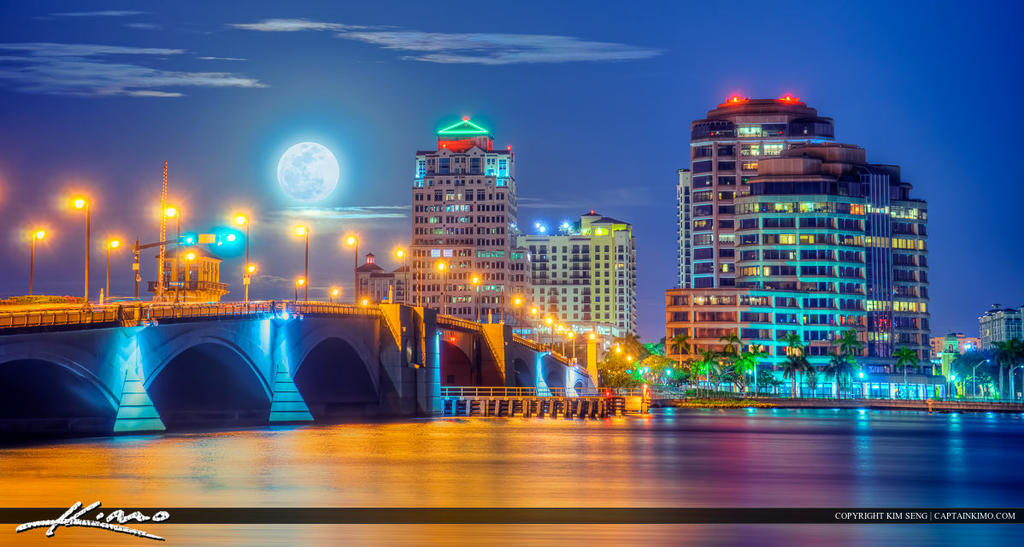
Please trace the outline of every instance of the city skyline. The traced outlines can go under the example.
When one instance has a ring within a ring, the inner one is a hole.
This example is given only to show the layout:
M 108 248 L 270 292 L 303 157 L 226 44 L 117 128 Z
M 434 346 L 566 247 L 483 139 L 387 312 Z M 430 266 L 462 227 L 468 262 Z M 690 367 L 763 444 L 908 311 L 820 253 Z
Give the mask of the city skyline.
M 171 196 L 182 208 L 190 231 L 226 224 L 237 209 L 253 211 L 253 261 L 261 265 L 252 297 L 290 297 L 294 276 L 301 273 L 302 248 L 287 229 L 300 221 L 313 222 L 310 287 L 351 286 L 351 251 L 338 241 L 348 231 L 361 233 L 360 251 L 375 253 L 389 270 L 398 266 L 389 251 L 409 244 L 409 151 L 431 147 L 436 129 L 469 115 L 514 147 L 517 155 L 521 224 L 560 223 L 592 209 L 633 224 L 636 235 L 640 334 L 657 340 L 663 331 L 663 291 L 675 284 L 675 170 L 687 166 L 688 123 L 733 93 L 748 97 L 798 96 L 836 120 L 836 140 L 866 146 L 875 162 L 901 164 L 904 177 L 930 205 L 932 333 L 975 332 L 977 319 L 994 301 L 1013 306 L 1024 299 L 1012 273 L 1024 260 L 1019 249 L 1004 243 L 1014 227 L 1012 204 L 1023 196 L 1009 175 L 1010 162 L 995 163 L 985 179 L 999 191 L 961 196 L 978 178 L 970 158 L 1010 156 L 1009 141 L 1021 109 L 1009 103 L 1007 120 L 971 114 L 992 101 L 974 83 L 984 81 L 991 90 L 1008 88 L 1014 76 L 1000 69 L 998 59 L 1007 59 L 1009 23 L 984 21 L 988 29 L 968 42 L 940 29 L 979 26 L 983 19 L 947 6 L 920 15 L 908 7 L 889 6 L 885 22 L 829 5 L 806 23 L 836 39 L 796 59 L 763 59 L 755 67 L 725 66 L 686 55 L 698 42 L 650 16 L 623 19 L 622 29 L 586 19 L 569 26 L 509 18 L 497 24 L 466 14 L 448 22 L 424 17 L 419 8 L 409 8 L 397 24 L 349 7 L 343 12 L 320 8 L 287 13 L 258 2 L 245 17 L 227 13 L 190 17 L 184 8 L 162 8 L 159 13 L 68 15 L 70 3 L 13 7 L 1 27 L 0 115 L 11 130 L 0 136 L 0 229 L 5 237 L 0 252 L 11 265 L 0 274 L 3 295 L 27 292 L 28 240 L 17 237 L 37 225 L 48 230 L 47 240 L 36 249 L 36 293 L 80 294 L 81 263 L 80 217 L 60 209 L 72 189 L 90 189 L 95 202 L 94 242 L 113 234 L 123 241 L 156 240 L 160 169 L 169 160 Z M 280 192 L 272 169 L 285 148 L 307 139 L 323 143 L 337 155 L 343 172 L 337 191 L 313 209 L 301 209 Z M 73 68 L 106 86 L 71 88 L 27 77 L 55 67 Z M 465 33 L 465 50 L 449 51 L 411 40 L 414 31 Z M 114 295 L 131 292 L 130 252 L 114 254 Z M 222 279 L 231 284 L 230 300 L 241 297 L 241 257 L 225 256 Z M 667 9 L 709 19 L 723 13 L 711 6 L 672 6 Z M 857 65 L 842 61 L 843 45 L 860 44 L 866 52 Z M 959 290 L 966 263 L 980 282 L 970 291 Z M 723 46 L 737 53 L 756 44 L 742 36 Z M 296 60 L 285 54 L 297 46 L 322 51 Z M 798 38 L 778 36 L 779 51 L 791 50 Z M 513 91 L 493 83 L 506 77 L 523 83 Z M 414 97 L 404 92 L 408 85 L 433 80 Z M 102 267 L 94 261 L 91 286 L 101 287 Z M 769 21 L 782 20 L 796 6 L 767 14 Z M 846 15 L 843 27 L 827 19 L 837 11 Z M 120 51 L 88 49 L 87 45 L 137 49 Z M 535 53 L 522 59 L 509 52 L 526 48 Z M 345 68 L 345 74 L 323 67 L 326 60 Z M 973 134 L 994 135 L 983 142 L 961 137 Z M 144 280 L 156 279 L 152 259 Z M 361 29 L 393 24 L 401 30 Z M 558 6 L 554 17 L 579 6 Z

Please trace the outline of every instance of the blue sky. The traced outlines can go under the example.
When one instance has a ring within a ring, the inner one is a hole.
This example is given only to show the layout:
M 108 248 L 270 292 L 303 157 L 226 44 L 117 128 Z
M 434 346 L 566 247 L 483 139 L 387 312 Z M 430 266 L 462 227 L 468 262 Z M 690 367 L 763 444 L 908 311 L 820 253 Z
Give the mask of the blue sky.
M 263 273 L 253 289 L 258 297 L 286 297 L 301 266 L 301 246 L 286 231 L 298 218 L 314 217 L 310 285 L 348 284 L 352 256 L 338 245 L 339 233 L 358 231 L 365 249 L 383 255 L 409 238 L 408 208 L 414 151 L 434 145 L 433 130 L 464 115 L 473 117 L 516 151 L 522 225 L 569 218 L 591 208 L 634 223 L 638 246 L 641 335 L 654 339 L 663 335 L 663 292 L 675 279 L 675 169 L 685 166 L 689 124 L 734 92 L 751 97 L 797 96 L 836 121 L 837 139 L 866 147 L 870 161 L 902 165 L 903 175 L 930 204 L 932 332 L 977 331 L 976 317 L 993 303 L 1024 304 L 1020 280 L 1024 249 L 1011 234 L 1021 232 L 1017 134 L 1024 125 L 1020 100 L 1021 49 L 1015 26 L 1024 11 L 1016 2 L 736 2 L 634 2 L 603 5 L 587 2 L 481 4 L 465 10 L 433 3 L 244 2 L 22 2 L 5 4 L 0 26 L 0 254 L 8 266 L 0 271 L 0 294 L 23 294 L 27 288 L 27 227 L 46 224 L 53 235 L 37 252 L 38 292 L 79 294 L 81 285 L 81 219 L 61 207 L 69 191 L 86 188 L 95 196 L 94 235 L 154 241 L 162 162 L 170 161 L 171 197 L 185 209 L 185 228 L 201 231 L 223 223 L 235 208 L 246 207 L 254 213 L 253 254 Z M 288 146 L 307 139 L 326 144 L 342 163 L 339 189 L 311 212 L 281 193 L 274 175 L 277 159 Z M 114 294 L 130 292 L 129 252 L 113 257 Z M 222 271 L 234 283 L 242 262 L 229 255 Z M 98 249 L 92 281 L 99 288 L 103 273 Z M 152 259 L 143 267 L 152 280 Z

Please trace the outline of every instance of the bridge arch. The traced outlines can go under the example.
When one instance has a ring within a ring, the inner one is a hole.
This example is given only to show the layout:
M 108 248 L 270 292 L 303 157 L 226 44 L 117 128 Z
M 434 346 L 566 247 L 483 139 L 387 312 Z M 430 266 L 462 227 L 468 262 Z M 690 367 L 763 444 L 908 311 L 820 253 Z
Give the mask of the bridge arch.
M 112 430 L 118 407 L 117 399 L 96 376 L 76 362 L 55 354 L 37 353 L 31 355 L 16 355 L 0 363 L 0 432 L 18 434 L 104 434 Z
M 379 401 L 378 379 L 372 374 L 372 363 L 367 362 L 362 353 L 350 340 L 338 335 L 328 335 L 309 347 L 292 372 L 293 381 L 314 418 L 318 420 L 360 414 L 367 405 L 376 406 Z
M 535 387 L 536 381 L 536 374 L 534 369 L 522 358 L 516 357 L 512 359 L 510 369 L 512 372 L 512 387 Z
M 480 385 L 479 374 L 472 358 L 463 348 L 455 334 L 441 338 L 440 356 L 441 364 L 441 385 L 466 386 Z
M 271 403 L 271 390 L 266 379 L 252 360 L 241 349 L 227 341 L 216 337 L 200 337 L 195 342 L 172 353 L 146 375 L 146 390 L 168 430 L 201 426 L 240 425 L 258 425 L 268 423 Z

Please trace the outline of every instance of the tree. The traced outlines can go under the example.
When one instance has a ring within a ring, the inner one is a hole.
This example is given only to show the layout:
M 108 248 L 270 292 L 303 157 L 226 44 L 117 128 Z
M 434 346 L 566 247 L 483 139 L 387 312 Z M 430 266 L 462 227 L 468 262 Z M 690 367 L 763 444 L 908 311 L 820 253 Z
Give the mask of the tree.
M 955 373 L 957 377 L 962 379 L 965 389 L 969 380 L 971 385 L 970 392 L 970 396 L 976 396 L 977 392 L 978 380 L 985 376 L 987 377 L 983 366 L 989 359 L 989 355 L 986 351 L 972 350 L 956 357 L 951 364 L 951 371 Z M 983 369 L 978 373 L 979 366 Z M 986 381 L 982 381 L 982 386 Z
M 707 380 L 710 381 L 709 375 L 712 367 L 718 366 L 719 358 L 719 354 L 711 350 L 705 349 L 700 351 L 700 358 L 695 363 L 697 370 L 698 382 L 697 386 L 699 392 L 699 376 L 704 375 Z
M 842 398 L 843 381 L 852 377 L 853 373 L 855 372 L 855 368 L 852 355 L 845 355 L 837 353 L 830 356 L 830 360 L 823 370 L 825 375 L 834 379 L 837 385 L 840 397 Z
M 1012 372 L 1014 365 L 1024 360 L 1024 343 L 1015 338 L 1000 342 L 993 343 L 992 359 L 995 361 L 998 368 L 999 378 L 999 399 L 1003 399 L 1004 394 L 1003 379 L 1003 370 L 1008 368 L 1011 373 L 1009 382 L 1012 393 L 1014 390 Z
M 776 394 L 779 387 L 783 385 L 783 382 L 777 379 L 773 373 L 767 370 L 762 369 L 757 371 L 757 386 L 764 386 L 775 389 Z
M 756 375 L 758 361 L 768 355 L 760 350 L 742 350 L 733 358 L 733 364 L 736 375 L 745 389 L 747 385 L 747 374 L 752 374 Z M 758 377 L 754 375 L 755 383 Z
M 735 382 L 736 374 L 734 367 L 730 365 L 724 365 L 720 362 L 717 362 L 710 367 L 711 377 L 715 386 L 715 392 L 720 391 L 720 384 L 726 382 Z
M 841 355 L 848 356 L 857 356 L 864 345 L 857 337 L 857 334 L 855 330 L 851 329 L 843 332 L 834 342 L 838 349 Z
M 896 359 L 896 368 L 903 368 L 904 378 L 904 396 L 909 399 L 909 392 L 907 382 L 907 369 L 910 367 L 916 367 L 918 362 L 918 355 L 915 351 L 905 347 L 900 347 L 892 354 Z
M 691 347 L 689 342 L 690 338 L 688 333 L 685 330 L 673 336 L 667 343 L 673 350 L 680 355 L 679 364 L 682 365 L 683 355 L 687 355 L 691 352 Z
M 800 374 L 809 369 L 810 365 L 806 358 L 801 351 L 793 351 L 782 364 L 784 377 L 792 380 L 792 395 L 794 398 L 798 397 L 799 381 Z
M 811 391 L 811 396 L 814 397 L 818 381 L 818 375 L 813 366 L 808 366 L 804 373 L 804 380 Z
M 725 343 L 725 347 L 723 349 L 723 353 L 730 355 L 735 355 L 742 342 L 735 332 L 730 332 L 730 333 L 719 338 L 720 341 Z

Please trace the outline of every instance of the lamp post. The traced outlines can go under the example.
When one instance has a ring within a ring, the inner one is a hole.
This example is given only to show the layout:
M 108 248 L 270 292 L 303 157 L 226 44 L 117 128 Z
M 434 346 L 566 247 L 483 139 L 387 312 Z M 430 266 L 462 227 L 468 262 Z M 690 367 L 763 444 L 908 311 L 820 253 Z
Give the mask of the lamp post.
M 446 263 L 442 261 L 438 261 L 436 264 L 436 269 L 440 272 L 442 279 L 442 314 L 447 315 L 447 271 L 448 267 Z
M 34 258 L 36 241 L 44 239 L 46 235 L 46 231 L 43 229 L 38 229 L 30 234 L 30 262 L 29 285 L 28 295 L 33 296 L 34 274 Z
M 403 260 L 404 278 L 403 283 L 402 304 L 408 304 L 408 298 L 407 298 L 409 290 L 408 283 L 408 276 L 409 272 L 408 263 L 408 254 L 402 247 L 395 250 L 395 256 L 399 259 Z
M 85 236 L 85 263 L 84 286 L 84 301 L 88 304 L 89 298 L 89 275 L 90 255 L 91 233 L 91 220 L 90 203 L 85 197 L 78 197 L 73 200 L 73 205 L 75 209 L 84 210 L 86 223 Z
M 535 342 L 539 343 L 539 330 L 540 326 L 539 313 L 537 307 L 531 307 L 530 314 L 534 324 Z
M 304 254 L 304 274 L 301 279 L 304 293 L 303 300 L 308 302 L 308 286 L 307 282 L 308 278 L 309 234 L 309 230 L 307 227 L 300 225 L 295 228 L 295 234 L 304 238 L 305 253 Z M 296 291 L 296 301 L 298 299 Z
M 188 291 L 190 287 L 190 281 L 191 265 L 196 257 L 196 253 L 192 251 L 188 251 L 184 256 L 185 260 L 185 269 L 184 296 L 184 300 L 187 304 Z
M 947 382 L 947 399 L 952 399 L 954 398 L 949 387 L 953 386 L 955 392 L 955 387 L 956 375 L 951 373 Z
M 340 296 L 340 288 L 336 287 L 332 287 L 329 292 L 329 302 L 333 304 L 335 298 Z
M 358 248 L 359 240 L 356 235 L 350 235 L 346 237 L 345 243 L 350 246 L 352 246 L 354 250 L 353 257 L 353 303 L 355 304 L 358 299 Z
M 574 362 L 576 358 L 575 351 L 576 345 L 574 339 L 575 334 L 571 329 L 567 334 L 568 339 L 572 349 L 572 358 Z
M 301 286 L 305 292 L 307 283 L 305 277 L 298 277 L 295 282 L 295 301 L 298 302 L 298 291 Z
M 479 306 L 479 291 L 480 277 L 477 275 L 472 275 L 471 282 L 474 287 L 475 294 L 474 297 L 474 307 L 475 321 L 479 323 L 480 319 Z
M 112 239 L 107 241 L 106 248 L 106 258 L 105 295 L 109 300 L 110 294 L 110 259 L 111 251 L 118 248 L 120 245 L 120 241 L 116 239 Z
M 973 366 L 972 371 L 972 396 L 977 397 L 977 394 L 976 376 L 975 372 L 978 366 L 980 366 L 984 363 L 990 362 L 989 358 L 984 360 L 980 362 Z
M 245 247 L 243 273 L 244 299 L 245 303 L 249 301 L 249 288 L 251 281 L 250 275 L 255 271 L 254 267 L 250 272 L 249 254 L 250 236 L 250 223 L 248 217 L 243 214 L 236 214 L 234 221 L 236 225 L 245 226 Z
M 252 277 L 254 276 L 258 269 L 257 265 L 254 263 L 246 263 L 245 270 L 243 275 L 244 293 L 244 301 L 247 302 L 249 301 L 249 289 L 251 282 Z
M 545 324 L 549 327 L 550 339 L 551 344 L 553 347 L 553 338 L 554 334 L 553 323 L 554 321 L 552 317 L 549 316 L 545 318 Z
M 164 209 L 164 214 L 167 218 L 171 218 L 175 219 L 176 223 L 176 240 L 180 245 L 181 229 L 181 213 L 180 209 L 174 206 L 169 206 Z
M 522 297 L 518 296 L 513 296 L 513 305 L 516 311 L 516 315 L 518 326 L 522 331 L 522 307 L 523 301 Z

